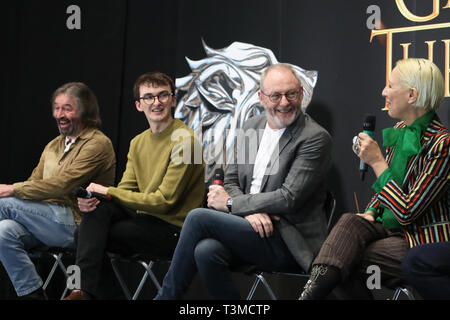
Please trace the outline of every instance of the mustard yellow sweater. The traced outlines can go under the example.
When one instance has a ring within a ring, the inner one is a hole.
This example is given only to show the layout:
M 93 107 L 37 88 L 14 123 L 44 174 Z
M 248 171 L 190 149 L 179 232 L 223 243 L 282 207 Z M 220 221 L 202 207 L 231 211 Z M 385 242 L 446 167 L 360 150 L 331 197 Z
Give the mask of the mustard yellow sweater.
M 133 209 L 140 213 L 152 215 L 174 225 L 181 227 L 188 212 L 193 209 L 202 206 L 205 192 L 204 171 L 205 170 L 200 143 L 192 130 L 176 118 L 164 131 L 156 134 L 149 129 L 134 137 L 130 144 L 126 168 L 121 181 L 117 187 L 109 187 L 108 193 L 126 207 Z

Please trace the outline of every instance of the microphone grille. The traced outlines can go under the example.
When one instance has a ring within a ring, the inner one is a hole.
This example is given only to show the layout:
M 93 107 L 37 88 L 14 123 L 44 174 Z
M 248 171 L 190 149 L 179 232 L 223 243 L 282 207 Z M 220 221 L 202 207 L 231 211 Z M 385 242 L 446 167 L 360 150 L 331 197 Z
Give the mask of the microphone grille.
M 372 131 L 376 130 L 375 129 L 376 123 L 376 118 L 375 116 L 371 114 L 367 114 L 365 117 L 364 123 L 363 126 L 363 130 Z
M 73 192 L 74 196 L 75 196 L 79 198 L 85 198 L 87 196 L 87 192 L 84 188 L 80 187 L 76 188 Z
M 223 180 L 224 178 L 224 170 L 222 168 L 218 168 L 215 170 L 214 179 L 217 180 Z

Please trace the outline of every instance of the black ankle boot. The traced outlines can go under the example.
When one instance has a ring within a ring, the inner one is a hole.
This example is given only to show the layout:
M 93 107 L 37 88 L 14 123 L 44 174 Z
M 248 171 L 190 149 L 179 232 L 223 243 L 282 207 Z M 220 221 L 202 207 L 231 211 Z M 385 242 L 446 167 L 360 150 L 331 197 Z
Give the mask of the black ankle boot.
M 312 269 L 310 278 L 305 285 L 304 289 L 299 298 L 299 300 L 317 300 L 324 299 L 335 287 L 340 281 L 340 272 L 338 268 L 332 266 L 324 265 L 314 265 Z

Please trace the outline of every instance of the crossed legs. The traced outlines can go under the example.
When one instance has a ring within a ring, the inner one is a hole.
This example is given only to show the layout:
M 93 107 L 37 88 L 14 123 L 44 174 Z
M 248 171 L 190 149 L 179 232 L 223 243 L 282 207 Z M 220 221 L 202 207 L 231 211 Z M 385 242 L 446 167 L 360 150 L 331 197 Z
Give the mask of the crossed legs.
M 276 229 L 272 237 L 262 238 L 253 229 L 249 222 L 244 218 L 209 209 L 200 208 L 191 211 L 186 218 L 171 264 L 162 284 L 162 288 L 155 299 L 180 299 L 187 290 L 197 272 L 212 299 L 241 299 L 240 295 L 232 280 L 230 267 L 234 265 L 251 264 L 266 268 L 275 269 L 283 267 L 293 268 L 298 266 Z

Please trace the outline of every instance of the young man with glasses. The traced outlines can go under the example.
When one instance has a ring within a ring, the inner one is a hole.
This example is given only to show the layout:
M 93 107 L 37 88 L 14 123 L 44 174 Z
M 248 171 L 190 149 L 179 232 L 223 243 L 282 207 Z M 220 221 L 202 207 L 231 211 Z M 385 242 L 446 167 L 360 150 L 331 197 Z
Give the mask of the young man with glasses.
M 331 139 L 328 133 L 300 109 L 303 96 L 301 83 L 294 70 L 287 64 L 277 64 L 266 69 L 261 78 L 259 98 L 266 111 L 265 115 L 257 116 L 249 119 L 237 137 L 235 146 L 237 163 L 228 164 L 225 171 L 224 186 L 211 185 L 208 194 L 208 209 L 199 208 L 190 212 L 185 222 L 170 266 L 156 299 L 181 299 L 197 272 L 212 299 L 241 299 L 240 295 L 232 280 L 232 268 L 242 265 L 256 265 L 262 269 L 282 271 L 308 271 L 311 263 L 326 236 L 326 218 L 324 206 L 326 195 L 325 178 L 331 163 Z M 261 136 L 252 140 L 252 132 Z
M 135 105 L 138 111 L 144 113 L 148 121 L 150 128 L 141 133 L 131 141 L 126 168 L 121 181 L 117 187 L 108 187 L 93 183 L 88 186 L 87 191 L 110 196 L 113 202 L 101 202 L 95 198 L 78 200 L 79 207 L 85 214 L 79 228 L 76 263 L 80 267 L 81 281 L 81 290 L 73 290 L 66 300 L 75 300 L 100 298 L 98 285 L 102 270 L 102 263 L 106 251 L 125 254 L 144 253 L 170 258 L 176 245 L 181 227 L 188 212 L 193 209 L 202 205 L 205 191 L 204 176 L 204 165 L 201 153 L 201 147 L 192 130 L 178 119 L 173 119 L 171 110 L 175 105 L 174 84 L 171 78 L 161 72 L 152 72 L 141 75 L 136 81 L 134 88 Z

